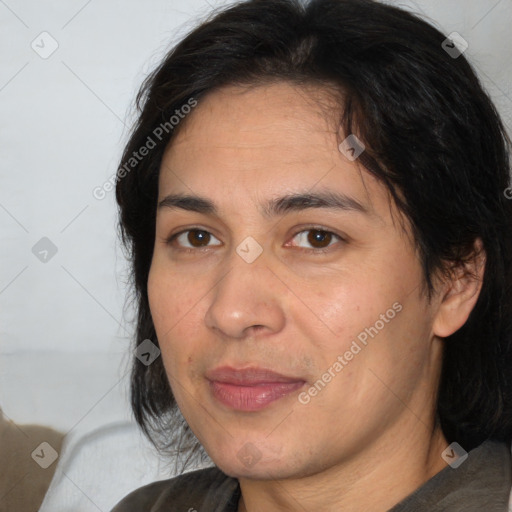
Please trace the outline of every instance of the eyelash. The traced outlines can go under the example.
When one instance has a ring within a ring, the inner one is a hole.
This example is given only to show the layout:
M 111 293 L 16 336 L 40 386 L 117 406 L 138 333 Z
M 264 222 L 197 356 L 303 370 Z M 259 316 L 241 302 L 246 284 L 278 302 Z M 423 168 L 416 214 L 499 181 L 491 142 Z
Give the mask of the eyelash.
M 344 238 L 339 235 L 320 226 L 310 226 L 297 231 L 292 237 L 293 240 L 299 234 L 310 231 L 318 231 L 323 233 L 332 235 L 342 242 L 347 242 Z M 182 234 L 194 231 L 201 231 L 209 234 L 213 236 L 210 232 L 200 227 L 196 226 L 181 231 L 170 236 L 166 240 L 166 245 L 172 245 L 175 240 Z M 324 254 L 330 252 L 334 244 L 332 244 L 325 248 L 309 249 L 299 248 L 303 252 L 307 254 Z M 184 247 L 174 248 L 174 250 L 187 253 L 202 252 L 209 249 L 207 245 L 206 247 L 192 248 Z

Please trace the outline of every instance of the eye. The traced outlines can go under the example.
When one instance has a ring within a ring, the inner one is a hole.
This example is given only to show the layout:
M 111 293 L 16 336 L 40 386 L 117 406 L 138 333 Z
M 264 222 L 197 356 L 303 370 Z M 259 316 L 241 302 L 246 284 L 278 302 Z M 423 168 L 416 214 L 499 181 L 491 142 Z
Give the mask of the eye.
M 340 241 L 345 241 L 341 236 L 319 227 L 312 227 L 298 232 L 293 237 L 293 239 L 299 237 L 299 243 L 308 243 L 314 248 L 310 249 L 306 248 L 302 252 L 311 253 L 324 253 L 329 252 L 329 248 L 335 245 L 336 239 Z M 208 243 L 213 239 L 218 240 L 208 231 L 198 228 L 192 228 L 172 235 L 166 241 L 168 245 L 173 245 L 178 246 L 176 250 L 187 252 L 195 252 L 196 250 L 209 247 Z M 306 232 L 310 234 L 305 236 Z M 213 245 L 222 245 L 220 243 Z
M 193 228 L 191 229 L 185 230 L 170 236 L 167 241 L 168 244 L 174 244 L 175 240 L 179 242 L 178 245 L 182 247 L 185 241 L 191 245 L 187 246 L 185 245 L 183 249 L 181 248 L 178 250 L 184 250 L 187 252 L 191 252 L 195 249 L 198 249 L 206 247 L 211 238 L 216 238 L 208 231 L 197 228 Z M 220 245 L 219 243 L 214 245 Z
M 325 230 L 319 227 L 311 227 L 295 234 L 293 238 L 299 238 L 299 242 L 305 242 L 311 245 L 314 249 L 307 249 L 303 252 L 310 253 L 316 253 L 320 252 L 324 253 L 329 251 L 328 248 L 332 246 L 331 242 L 335 242 L 336 240 L 345 241 L 342 237 L 330 231 Z M 309 233 L 309 235 L 305 234 Z

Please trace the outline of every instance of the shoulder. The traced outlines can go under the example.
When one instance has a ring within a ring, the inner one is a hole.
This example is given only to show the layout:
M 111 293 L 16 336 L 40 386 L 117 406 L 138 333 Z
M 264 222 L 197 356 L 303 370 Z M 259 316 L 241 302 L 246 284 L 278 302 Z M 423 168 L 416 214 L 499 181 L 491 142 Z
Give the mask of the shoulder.
M 221 510 L 219 506 L 227 507 L 237 495 L 239 481 L 226 475 L 216 467 L 189 472 L 170 479 L 154 482 L 134 490 L 124 498 L 110 512 L 171 512 L 175 510 L 180 510 L 198 509 L 202 506 L 201 510 L 209 510 L 204 506 L 215 507 L 210 510 Z
M 389 511 L 392 512 L 421 511 L 425 510 L 439 512 L 444 511 L 477 512 L 507 512 L 511 498 L 512 484 L 512 464 L 511 447 L 509 443 L 489 439 L 466 453 L 460 445 L 456 448 L 453 442 L 443 453 L 447 466 Z

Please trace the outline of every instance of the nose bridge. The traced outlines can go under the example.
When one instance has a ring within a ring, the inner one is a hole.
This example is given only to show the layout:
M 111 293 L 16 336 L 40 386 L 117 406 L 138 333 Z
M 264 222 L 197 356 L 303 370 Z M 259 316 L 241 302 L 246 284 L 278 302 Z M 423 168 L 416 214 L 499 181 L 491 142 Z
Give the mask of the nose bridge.
M 285 317 L 282 304 L 276 291 L 277 280 L 273 274 L 267 266 L 268 261 L 260 244 L 253 238 L 247 237 L 232 252 L 227 263 L 228 270 L 218 282 L 214 289 L 210 305 L 206 313 L 205 320 L 207 327 L 222 332 L 225 336 L 235 338 L 243 338 L 251 327 L 259 326 L 268 331 L 275 332 L 283 328 Z

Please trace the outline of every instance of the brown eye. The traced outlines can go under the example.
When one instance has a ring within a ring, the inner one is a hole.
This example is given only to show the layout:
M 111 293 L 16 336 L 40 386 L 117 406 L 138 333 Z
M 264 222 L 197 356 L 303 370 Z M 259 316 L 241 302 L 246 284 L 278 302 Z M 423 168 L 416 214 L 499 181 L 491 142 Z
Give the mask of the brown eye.
M 309 234 L 307 238 L 308 242 L 315 248 L 323 248 L 328 247 L 332 239 L 332 233 L 324 231 L 318 230 L 309 230 Z
M 320 253 L 330 249 L 331 246 L 334 245 L 335 240 L 344 241 L 342 237 L 329 231 L 317 228 L 311 228 L 298 232 L 294 237 L 294 239 L 299 239 L 292 245 L 298 246 L 305 243 L 310 246 L 302 248 L 307 252 L 318 252 Z
M 217 240 L 212 234 L 205 230 L 199 229 L 188 229 L 175 234 L 171 236 L 167 239 L 167 244 L 175 246 L 180 250 L 190 251 L 194 249 L 205 248 L 211 246 L 210 243 L 212 238 Z M 213 244 L 217 246 L 222 244 Z
M 299 238 L 299 244 L 306 242 L 309 246 L 301 249 L 305 252 L 310 253 L 318 253 L 327 252 L 334 243 L 336 239 L 344 243 L 345 239 L 338 235 L 330 231 L 317 228 L 309 228 L 296 233 L 293 239 Z M 206 230 L 193 228 L 182 231 L 171 236 L 167 240 L 167 244 L 173 246 L 178 250 L 182 250 L 187 252 L 191 252 L 195 249 L 207 248 L 212 246 L 211 239 L 219 240 Z M 300 246 L 296 242 L 293 246 Z M 213 246 L 223 244 L 219 243 Z
M 207 231 L 199 230 L 189 230 L 187 237 L 188 242 L 194 247 L 201 247 L 208 244 L 210 240 L 211 236 Z

